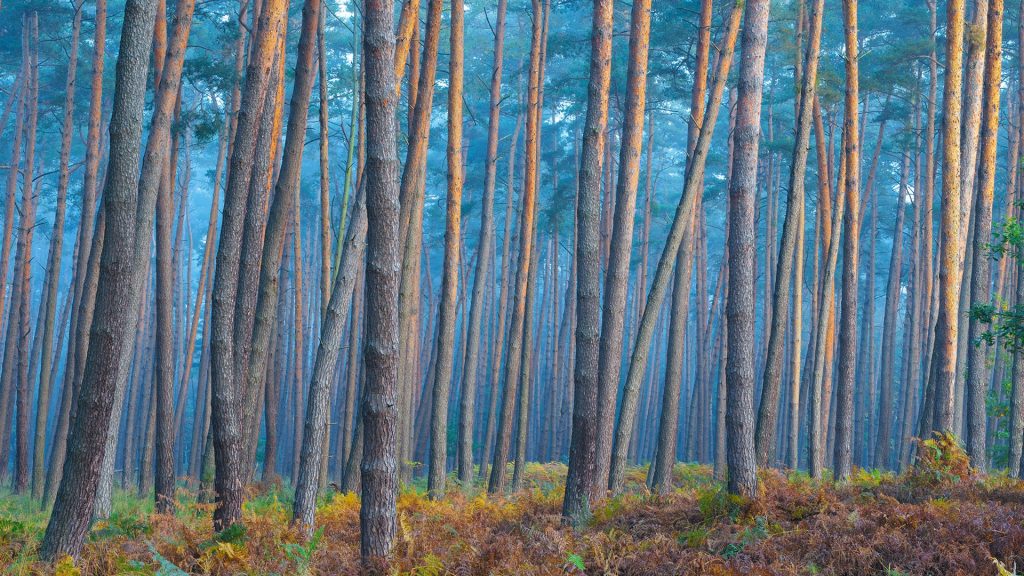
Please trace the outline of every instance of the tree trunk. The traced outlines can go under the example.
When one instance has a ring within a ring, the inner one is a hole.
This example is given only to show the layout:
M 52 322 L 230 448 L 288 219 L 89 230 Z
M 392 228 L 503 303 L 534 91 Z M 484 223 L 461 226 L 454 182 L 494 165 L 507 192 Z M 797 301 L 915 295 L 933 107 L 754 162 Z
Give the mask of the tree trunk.
M 729 476 L 728 487 L 730 492 L 747 496 L 756 495 L 757 482 L 754 446 L 754 420 L 753 407 L 754 385 L 754 282 L 756 247 L 754 212 L 756 197 L 758 152 L 760 132 L 760 119 L 769 4 L 766 0 L 747 0 L 745 10 L 735 135 L 735 144 L 730 191 L 729 227 L 729 295 L 727 307 L 728 341 L 726 412 L 726 441 Z
M 624 323 L 629 280 L 635 210 L 647 91 L 647 65 L 650 37 L 650 1 L 638 0 L 632 4 L 625 108 L 623 113 L 614 217 L 610 249 L 604 289 L 598 374 L 598 425 L 595 497 L 602 498 L 606 488 L 616 491 L 619 487 L 633 425 L 633 418 L 628 416 L 635 415 L 639 386 L 626 388 L 623 394 L 619 433 L 615 433 L 616 398 L 619 385 L 623 356 Z
M 65 86 L 64 113 L 61 134 L 60 162 L 55 210 L 42 297 L 47 303 L 46 309 L 40 315 L 36 331 L 41 334 L 42 344 L 33 456 L 32 497 L 38 499 L 43 497 L 46 435 L 53 378 L 52 361 L 53 335 L 57 295 L 61 269 L 66 209 L 66 197 L 70 172 L 69 168 L 77 66 L 77 58 L 83 0 L 76 2 L 69 49 L 67 78 Z M 89 219 L 83 212 L 82 227 L 86 226 Z
M 671 228 L 649 291 L 630 360 L 626 386 L 639 390 L 646 369 L 647 359 L 662 304 L 670 282 L 673 268 L 688 225 L 692 219 L 697 194 L 701 187 L 706 162 L 715 125 L 731 63 L 741 16 L 743 12 L 743 5 L 737 3 L 733 8 L 721 43 L 724 47 L 716 71 L 708 104 L 706 108 L 708 116 L 704 121 L 692 155 L 688 160 L 684 189 L 674 214 Z M 636 411 L 627 418 L 619 420 L 632 426 Z
M 525 165 L 522 200 L 522 223 L 519 235 L 519 251 L 507 354 L 504 372 L 505 395 L 502 404 L 495 450 L 488 489 L 490 493 L 503 493 L 505 488 L 506 464 L 510 447 L 514 401 L 514 384 L 520 372 L 524 328 L 527 324 L 526 303 L 533 239 L 537 185 L 539 107 L 538 103 L 541 68 L 542 8 L 539 0 L 532 0 L 533 14 L 525 145 Z
M 794 382 L 799 382 L 799 340 L 802 329 L 800 320 L 802 312 L 799 307 L 802 290 L 802 274 L 792 278 L 795 260 L 799 257 L 801 261 L 795 266 L 802 269 L 802 250 L 797 251 L 798 237 L 802 232 L 805 207 L 805 181 L 820 48 L 823 11 L 823 0 L 816 0 L 812 7 L 810 35 L 805 58 L 806 66 L 800 90 L 796 134 L 793 150 L 787 198 L 787 211 L 783 226 L 780 251 L 775 273 L 775 287 L 771 327 L 766 355 L 761 398 L 755 434 L 755 448 L 759 466 L 766 467 L 772 465 L 775 459 L 776 434 L 785 336 L 788 317 L 791 286 L 794 294 L 794 353 L 797 358 L 793 363 L 796 376 Z
M 858 63 L 857 0 L 843 0 L 846 59 L 846 84 L 844 126 L 844 148 L 846 167 L 846 176 L 844 180 L 847 209 L 844 222 L 842 312 L 840 321 L 839 370 L 835 416 L 836 432 L 834 447 L 834 472 L 836 480 L 846 480 L 851 472 L 851 455 L 854 416 L 853 399 L 856 378 L 858 287 L 859 277 L 860 187 L 860 145 L 858 109 L 859 81 Z
M 961 96 L 964 26 L 964 0 L 950 0 L 947 4 L 946 70 L 943 94 L 943 180 L 940 249 L 942 264 L 939 268 L 939 303 L 933 354 L 935 366 L 933 372 L 934 414 L 928 431 L 952 431 L 955 379 L 959 290 L 958 253 L 961 234 L 960 210 L 961 186 L 960 145 L 961 123 Z
M 129 0 L 125 7 L 117 69 L 116 92 L 110 126 L 110 147 L 103 208 L 111 225 L 105 227 L 96 301 L 91 333 L 98 336 L 89 346 L 89 354 L 85 361 L 79 404 L 69 438 L 68 455 L 52 515 L 40 549 L 41 558 L 52 561 L 63 554 L 77 555 L 80 551 L 89 525 L 106 435 L 117 381 L 129 355 L 142 277 L 136 254 L 140 238 L 147 238 L 145 254 L 149 253 L 154 191 L 144 171 L 143 183 L 138 181 L 143 109 L 152 30 L 155 18 L 155 2 L 148 0 Z M 173 91 L 159 88 L 149 140 L 166 137 L 176 84 Z M 153 172 L 154 160 L 160 160 L 164 149 L 159 145 L 147 148 L 144 164 Z
M 507 0 L 498 0 L 493 55 L 493 64 L 490 85 L 488 128 L 485 168 L 485 178 L 481 210 L 481 218 L 478 253 L 474 275 L 472 301 L 470 308 L 463 383 L 460 394 L 460 415 L 458 445 L 458 476 L 464 490 L 472 486 L 474 410 L 479 359 L 481 325 L 484 312 L 484 296 L 488 281 L 492 247 L 494 240 L 494 222 L 493 211 L 500 123 L 501 85 Z
M 910 155 L 904 152 L 901 173 L 901 179 L 897 199 L 896 222 L 892 237 L 893 246 L 890 261 L 883 326 L 881 369 L 879 381 L 879 401 L 877 439 L 873 463 L 875 468 L 884 469 L 889 465 L 891 450 L 891 432 L 894 412 L 893 393 L 895 386 L 895 356 L 897 320 L 901 288 L 903 238 L 904 218 L 910 160 Z M 904 330 L 909 330 L 909 324 Z M 904 386 L 909 384 L 905 381 Z
M 460 264 L 460 240 L 463 175 L 462 149 L 463 31 L 463 0 L 452 0 L 451 7 L 448 100 L 447 170 L 448 184 L 441 300 L 439 307 L 437 347 L 431 417 L 428 489 L 433 499 L 443 498 L 445 490 L 447 455 L 448 407 L 454 360 L 456 305 L 458 294 L 458 272 Z
M 986 44 L 980 162 L 978 168 L 978 196 L 975 203 L 974 255 L 970 302 L 988 302 L 990 298 L 990 260 L 986 248 L 991 239 L 993 202 L 997 162 L 1002 46 L 1003 0 L 990 0 L 988 12 L 988 31 Z M 969 325 L 968 377 L 966 389 L 966 444 L 974 468 L 984 471 L 987 463 L 986 440 L 986 396 L 988 348 L 981 336 L 985 329 L 973 315 Z
M 392 0 L 368 0 L 364 8 L 364 46 L 366 77 L 366 202 L 367 206 L 366 335 L 364 350 L 365 378 L 361 418 L 364 438 L 361 469 L 362 493 L 360 517 L 362 558 L 367 567 L 384 567 L 396 531 L 397 469 L 397 389 L 399 336 L 397 307 L 400 275 L 399 194 L 396 121 L 394 42 L 392 27 L 393 11 Z

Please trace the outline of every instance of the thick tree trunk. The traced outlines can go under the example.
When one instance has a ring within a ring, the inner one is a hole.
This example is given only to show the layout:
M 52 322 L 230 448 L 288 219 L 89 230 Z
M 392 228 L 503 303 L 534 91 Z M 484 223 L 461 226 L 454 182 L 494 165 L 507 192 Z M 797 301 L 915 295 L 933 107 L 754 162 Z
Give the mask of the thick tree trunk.
M 367 205 L 366 334 L 364 349 L 365 377 L 361 421 L 364 440 L 361 458 L 362 493 L 360 517 L 361 537 L 361 554 L 365 565 L 383 567 L 396 532 L 396 505 L 398 485 L 397 436 L 398 427 L 397 392 L 399 332 L 398 297 L 400 274 L 399 194 L 396 120 L 394 42 L 392 27 L 393 11 L 392 0 L 367 0 L 364 9 L 363 37 L 366 73 L 366 201 Z

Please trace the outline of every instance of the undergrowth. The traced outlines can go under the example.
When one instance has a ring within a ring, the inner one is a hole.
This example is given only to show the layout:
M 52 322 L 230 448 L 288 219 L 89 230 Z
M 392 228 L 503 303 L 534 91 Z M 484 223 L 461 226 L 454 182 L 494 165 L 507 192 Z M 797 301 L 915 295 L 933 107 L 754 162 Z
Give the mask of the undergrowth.
M 391 567 L 394 575 L 554 575 L 559 574 L 698 575 L 918 575 L 1014 575 L 1015 566 L 1024 566 L 1024 484 L 1003 474 L 973 475 L 954 437 L 938 436 L 920 443 L 918 464 L 902 475 L 857 469 L 847 483 L 817 481 L 800 472 L 761 471 L 759 496 L 747 499 L 728 494 L 704 465 L 678 465 L 674 471 L 675 491 L 666 495 L 654 494 L 644 486 L 645 468 L 630 470 L 625 493 L 595 505 L 590 523 L 579 531 L 562 526 L 560 517 L 565 465 L 530 464 L 526 471 L 523 492 L 503 498 L 488 497 L 478 486 L 464 494 L 454 489 L 444 501 L 430 501 L 418 485 L 403 491 L 398 502 L 398 529 Z M 244 509 L 244 525 L 214 535 L 211 528 L 212 506 L 181 487 L 174 515 L 155 514 L 150 502 L 123 491 L 116 494 L 111 518 L 95 524 L 80 560 L 47 565 L 35 557 L 48 514 L 27 498 L 0 494 L 0 572 L 7 574 L 182 576 L 196 574 L 227 575 L 343 575 L 359 573 L 359 500 L 356 494 L 327 493 L 318 505 L 316 535 L 307 542 L 289 525 L 291 494 L 280 486 L 251 491 Z

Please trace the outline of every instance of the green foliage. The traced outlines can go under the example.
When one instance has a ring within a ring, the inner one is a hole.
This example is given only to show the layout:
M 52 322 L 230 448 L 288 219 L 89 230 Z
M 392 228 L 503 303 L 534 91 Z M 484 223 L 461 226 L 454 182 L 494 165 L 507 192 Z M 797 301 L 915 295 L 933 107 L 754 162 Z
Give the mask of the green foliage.
M 747 503 L 746 499 L 741 496 L 730 493 L 722 487 L 715 489 L 699 491 L 698 500 L 698 506 L 704 522 L 708 523 L 727 518 L 730 522 L 736 522 Z
M 908 480 L 912 486 L 932 488 L 965 482 L 971 476 L 970 460 L 954 434 L 947 432 L 935 432 L 932 438 L 919 442 L 917 461 L 908 476 Z
M 314 552 L 319 546 L 323 536 L 323 527 L 316 529 L 311 539 L 304 544 L 296 543 L 285 543 L 284 547 L 286 555 L 296 565 L 296 573 L 300 576 L 306 576 L 311 574 L 311 564 Z

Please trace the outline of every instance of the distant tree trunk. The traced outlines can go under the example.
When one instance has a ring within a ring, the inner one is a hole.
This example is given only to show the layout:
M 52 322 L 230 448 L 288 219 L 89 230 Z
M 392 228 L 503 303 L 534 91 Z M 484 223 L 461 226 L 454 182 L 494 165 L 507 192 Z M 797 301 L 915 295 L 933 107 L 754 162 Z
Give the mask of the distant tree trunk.
M 903 237 L 904 220 L 908 181 L 910 155 L 904 152 L 901 173 L 900 185 L 897 196 L 896 221 L 892 237 L 893 244 L 887 284 L 881 355 L 881 372 L 879 380 L 879 401 L 877 439 L 874 457 L 874 468 L 885 469 L 889 465 L 891 450 L 891 433 L 894 411 L 893 395 L 895 387 L 895 356 L 897 320 L 901 288 Z M 905 381 L 904 387 L 910 383 Z
M 464 375 L 460 396 L 460 414 L 458 444 L 458 476 L 464 490 L 472 486 L 474 405 L 477 388 L 481 325 L 484 312 L 484 295 L 488 282 L 492 248 L 494 241 L 494 198 L 500 125 L 501 85 L 507 0 L 498 0 L 495 28 L 493 63 L 490 88 L 487 146 L 478 253 L 474 275 L 472 300 L 469 316 Z
M 111 224 L 105 227 L 96 301 L 91 333 L 102 336 L 90 344 L 85 364 L 78 408 L 69 438 L 68 455 L 55 504 L 40 550 L 40 558 L 51 561 L 64 554 L 76 555 L 80 552 L 89 525 L 106 435 L 117 381 L 127 361 L 133 340 L 136 309 L 142 282 L 136 252 L 143 251 L 137 245 L 141 238 L 149 238 L 155 196 L 151 182 L 138 182 L 143 110 L 151 39 L 156 7 L 152 0 L 129 0 L 125 7 L 117 69 L 116 92 L 110 126 L 110 148 L 103 207 Z M 150 140 L 157 139 L 169 129 L 170 111 L 178 86 L 160 87 L 155 105 Z M 145 163 L 151 171 L 164 150 L 158 145 L 147 147 Z M 145 241 L 145 252 L 148 257 L 150 243 Z
M 365 566 L 384 568 L 397 528 L 396 505 L 398 485 L 397 454 L 397 388 L 399 335 L 398 298 L 400 275 L 399 193 L 397 148 L 394 45 L 392 0 L 367 0 L 364 9 L 363 24 L 366 79 L 366 199 L 367 207 L 366 336 L 364 348 L 365 378 L 361 418 L 363 442 L 361 471 L 362 493 L 360 517 L 361 555 Z
M 796 134 L 793 150 L 787 199 L 787 211 L 783 226 L 780 250 L 775 273 L 775 286 L 772 319 L 763 377 L 763 387 L 755 434 L 755 449 L 760 467 L 772 466 L 774 459 L 783 356 L 791 286 L 794 299 L 794 353 L 797 358 L 793 364 L 797 376 L 793 381 L 798 382 L 800 339 L 802 331 L 801 315 L 802 275 L 792 278 L 795 259 L 800 258 L 795 267 L 802 269 L 802 250 L 797 250 L 804 219 L 806 165 L 809 152 L 813 102 L 815 97 L 821 37 L 821 24 L 823 13 L 823 0 L 816 0 L 812 8 L 810 36 L 805 57 L 806 66 L 800 90 Z
M 939 268 L 939 303 L 933 354 L 933 369 L 934 413 L 928 431 L 952 431 L 954 395 L 956 375 L 956 345 L 958 326 L 959 275 L 958 254 L 961 234 L 960 209 L 961 188 L 960 175 L 961 94 L 964 28 L 964 0 L 950 0 L 947 4 L 946 70 L 943 94 L 943 181 L 940 247 L 942 264 Z
M 1003 0 L 990 0 L 988 15 L 988 31 L 986 43 L 981 141 L 981 152 L 978 170 L 979 187 L 975 207 L 975 222 L 973 246 L 974 255 L 970 302 L 988 302 L 990 298 L 990 262 L 986 247 L 991 238 L 993 202 L 997 162 L 1002 46 Z M 986 440 L 986 396 L 988 348 L 981 336 L 985 329 L 973 315 L 969 325 L 968 378 L 966 389 L 966 444 L 974 467 L 984 472 L 987 463 Z
M 729 476 L 728 487 L 730 492 L 747 496 L 756 494 L 757 482 L 754 446 L 754 420 L 753 407 L 754 385 L 754 282 L 756 246 L 754 212 L 757 182 L 757 165 L 769 3 L 765 0 L 747 0 L 745 10 L 735 135 L 735 144 L 730 191 L 729 227 L 729 295 L 727 307 L 728 341 L 726 412 L 726 441 Z
M 17 415 L 16 428 L 17 436 L 15 462 L 15 493 L 24 493 L 30 489 L 29 449 L 29 421 L 32 390 L 28 367 L 30 358 L 31 334 L 30 322 L 32 301 L 31 278 L 32 243 L 34 234 L 36 206 L 34 187 L 35 155 L 38 119 L 39 77 L 39 49 L 38 14 L 33 11 L 24 19 L 28 32 L 28 72 L 30 80 L 26 103 L 25 146 L 22 191 L 22 202 L 12 290 L 19 293 L 17 309 L 12 302 L 9 325 L 17 326 Z M 6 457 L 2 463 L 6 469 Z
M 711 94 L 706 110 L 708 115 L 702 124 L 700 134 L 694 147 L 694 152 L 688 160 L 684 189 L 674 214 L 671 228 L 649 291 L 630 360 L 626 386 L 639 389 L 646 371 L 647 359 L 663 301 L 668 289 L 673 268 L 687 227 L 691 222 L 697 195 L 700 189 L 711 140 L 732 59 L 743 6 L 737 3 L 733 8 L 721 41 L 723 48 L 715 74 Z M 632 426 L 636 411 L 626 419 L 620 419 Z
M 460 262 L 460 241 L 463 175 L 462 149 L 463 45 L 463 0 L 452 0 L 451 7 L 448 100 L 447 170 L 448 182 L 443 272 L 438 324 L 437 353 L 432 400 L 428 489 L 432 498 L 442 498 L 445 490 L 447 455 L 448 407 L 454 359 L 456 304 L 458 294 L 458 273 Z
M 844 222 L 842 312 L 840 327 L 839 372 L 835 416 L 836 428 L 834 462 L 836 480 L 846 480 L 851 472 L 851 455 L 854 413 L 853 408 L 853 394 L 856 381 L 858 289 L 859 275 L 860 187 L 860 145 L 858 109 L 859 79 L 858 65 L 857 0 L 843 0 L 846 55 L 846 86 L 844 124 L 844 148 L 846 167 L 845 190 L 847 209 Z
M 599 368 L 597 460 L 594 497 L 603 497 L 606 488 L 618 489 L 633 426 L 639 387 L 626 388 L 623 395 L 619 434 L 615 435 L 616 400 L 623 358 L 624 324 L 632 248 L 636 198 L 646 102 L 647 65 L 650 37 L 650 1 L 638 0 L 632 4 L 625 108 L 623 113 L 614 216 L 610 250 L 605 280 L 601 330 Z
M 406 464 L 413 459 L 413 434 L 415 410 L 415 387 L 419 380 L 419 372 L 416 368 L 417 351 L 419 347 L 419 320 L 423 207 L 426 165 L 442 15 L 442 0 L 428 1 L 426 32 L 422 56 L 422 68 L 419 72 L 414 106 L 411 113 L 405 163 L 401 177 L 400 198 L 400 223 L 399 238 L 402 251 L 402 275 L 399 300 L 400 331 L 403 335 L 399 369 L 399 400 L 400 432 L 399 439 L 401 478 L 403 482 L 411 481 L 411 468 Z
M 69 167 L 76 81 L 78 45 L 81 26 L 83 0 L 77 0 L 69 49 L 67 78 L 66 82 L 57 194 L 53 224 L 42 297 L 47 303 L 46 309 L 40 314 L 36 331 L 41 334 L 42 344 L 33 456 L 32 497 L 38 499 L 43 497 L 46 436 L 51 392 L 53 382 L 52 357 L 54 322 L 63 248 L 67 188 L 70 174 Z M 83 227 L 87 226 L 89 215 L 83 212 L 81 220 Z
M 511 439 L 515 383 L 521 368 L 523 331 L 529 319 L 525 317 L 530 264 L 533 247 L 533 237 L 537 183 L 538 144 L 537 133 L 539 122 L 538 92 L 541 67 L 542 8 L 539 0 L 532 0 L 533 18 L 531 42 L 525 146 L 525 165 L 522 200 L 522 223 L 519 235 L 519 251 L 510 329 L 504 373 L 505 394 L 502 404 L 495 450 L 488 489 L 489 493 L 503 493 L 505 488 L 506 464 L 508 458 Z
M 513 239 L 512 231 L 516 156 L 516 147 L 523 121 L 523 113 L 517 116 L 516 126 L 513 132 L 509 149 L 505 220 L 503 237 L 501 278 L 499 298 L 500 302 L 496 330 L 496 339 L 491 347 L 491 376 L 489 380 L 489 405 L 487 421 L 483 439 L 484 446 L 479 473 L 481 480 L 485 477 L 492 457 L 494 432 L 496 421 L 498 390 L 500 382 L 502 353 L 506 334 L 507 312 L 510 297 L 509 293 L 511 270 L 511 246 Z

